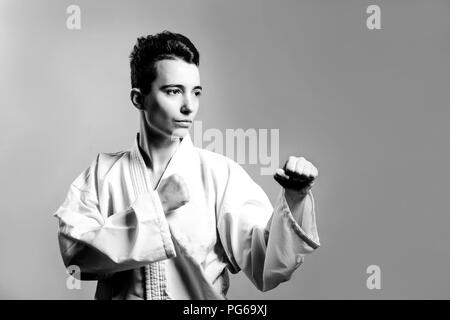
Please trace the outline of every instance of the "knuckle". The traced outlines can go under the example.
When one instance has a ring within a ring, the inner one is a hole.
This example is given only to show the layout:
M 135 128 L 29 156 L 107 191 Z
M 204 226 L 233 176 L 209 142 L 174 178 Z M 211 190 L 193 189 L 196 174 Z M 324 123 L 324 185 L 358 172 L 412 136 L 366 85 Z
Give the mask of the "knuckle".
M 296 169 L 302 169 L 306 167 L 305 163 L 303 162 L 298 162 L 296 167 L 298 168 Z
M 292 157 L 291 156 L 287 163 L 287 168 L 290 169 L 294 169 L 297 163 L 296 158 Z

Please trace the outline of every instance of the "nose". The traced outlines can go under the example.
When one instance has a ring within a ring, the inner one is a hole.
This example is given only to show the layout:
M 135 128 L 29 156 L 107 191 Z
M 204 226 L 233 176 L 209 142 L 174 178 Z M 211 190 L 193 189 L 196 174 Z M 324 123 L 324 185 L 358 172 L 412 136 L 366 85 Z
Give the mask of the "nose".
M 183 103 L 180 110 L 183 114 L 188 115 L 195 111 L 195 102 L 194 102 L 192 97 L 188 94 L 184 96 Z

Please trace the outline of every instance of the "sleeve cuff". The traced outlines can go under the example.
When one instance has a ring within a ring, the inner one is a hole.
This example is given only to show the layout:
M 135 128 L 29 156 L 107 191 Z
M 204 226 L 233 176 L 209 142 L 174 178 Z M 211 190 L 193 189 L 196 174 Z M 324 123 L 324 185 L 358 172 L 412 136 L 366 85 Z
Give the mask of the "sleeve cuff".
M 312 249 L 314 250 L 320 247 L 320 243 L 318 235 L 317 228 L 315 223 L 315 219 L 314 202 L 311 191 L 308 191 L 308 195 L 302 200 L 303 204 L 298 209 L 302 211 L 300 215 L 311 214 L 312 218 L 310 222 L 306 219 L 302 218 L 302 226 L 299 225 L 291 211 L 285 197 L 284 193 L 284 189 L 282 189 L 279 199 L 279 211 L 283 213 L 283 217 L 287 219 L 289 224 L 293 230 L 303 241 L 306 244 Z M 308 197 L 311 197 L 311 208 L 307 208 L 305 204 Z M 304 231 L 308 230 L 309 232 Z
M 167 258 L 176 257 L 176 252 L 171 237 L 170 229 L 164 213 L 162 205 L 157 192 L 155 191 L 152 191 L 139 195 L 136 200 L 131 206 L 135 212 L 137 218 L 139 222 L 143 223 L 147 222 L 152 221 L 158 226 L 161 237 L 162 242 Z

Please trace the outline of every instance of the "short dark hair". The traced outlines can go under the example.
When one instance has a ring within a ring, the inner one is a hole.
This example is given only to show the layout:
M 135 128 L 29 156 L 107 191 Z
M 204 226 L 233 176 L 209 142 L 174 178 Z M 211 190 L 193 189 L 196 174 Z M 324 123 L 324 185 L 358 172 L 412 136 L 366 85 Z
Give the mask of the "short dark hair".
M 199 67 L 199 52 L 191 41 L 185 36 L 181 34 L 171 32 L 166 30 L 154 35 L 149 35 L 145 37 L 139 37 L 130 55 L 131 83 L 132 88 L 139 88 L 142 93 L 148 93 L 151 87 L 151 83 L 156 79 L 156 72 L 155 63 L 161 60 L 168 59 L 172 60 L 181 59 L 188 63 L 194 64 Z

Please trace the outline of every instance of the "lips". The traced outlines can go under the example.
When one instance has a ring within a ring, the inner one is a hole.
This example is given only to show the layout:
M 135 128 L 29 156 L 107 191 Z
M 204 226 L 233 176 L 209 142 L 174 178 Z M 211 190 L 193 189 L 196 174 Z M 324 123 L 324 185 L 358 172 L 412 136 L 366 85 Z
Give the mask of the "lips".
M 190 127 L 192 123 L 192 120 L 175 120 L 174 122 L 178 125 L 176 126 L 183 127 Z

